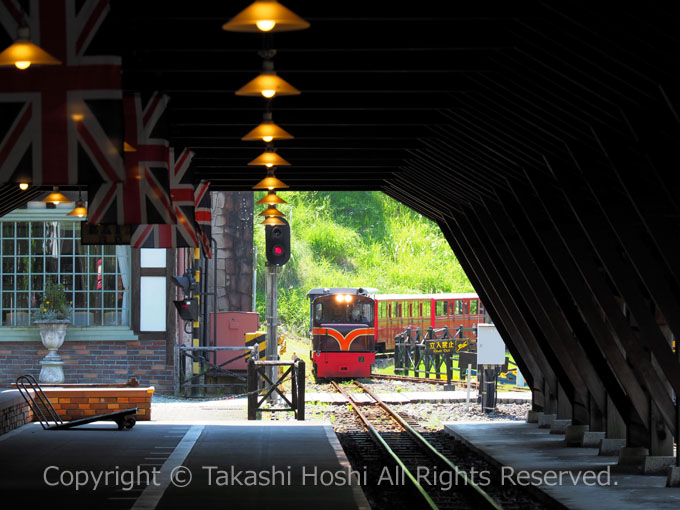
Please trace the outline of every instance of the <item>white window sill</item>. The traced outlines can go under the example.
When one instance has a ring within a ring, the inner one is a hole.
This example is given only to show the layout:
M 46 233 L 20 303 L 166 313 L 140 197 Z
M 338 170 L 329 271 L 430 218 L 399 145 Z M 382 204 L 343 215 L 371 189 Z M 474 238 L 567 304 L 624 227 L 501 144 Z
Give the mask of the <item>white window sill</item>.
M 85 327 L 67 326 L 65 341 L 136 341 L 140 338 L 127 326 L 119 326 Z M 0 343 L 5 342 L 27 342 L 40 341 L 40 335 L 38 327 L 0 327 Z

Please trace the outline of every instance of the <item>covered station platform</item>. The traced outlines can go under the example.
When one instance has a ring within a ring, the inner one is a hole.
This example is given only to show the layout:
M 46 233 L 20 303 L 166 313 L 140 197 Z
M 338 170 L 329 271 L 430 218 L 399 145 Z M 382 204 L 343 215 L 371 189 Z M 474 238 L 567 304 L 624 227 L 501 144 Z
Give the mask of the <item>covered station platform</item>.
M 445 425 L 445 431 L 465 443 L 501 468 L 505 483 L 527 485 L 541 491 L 567 509 L 599 510 L 614 508 L 619 510 L 632 509 L 652 509 L 659 510 L 680 508 L 680 495 L 677 491 L 666 487 L 667 476 L 641 475 L 632 468 L 620 465 L 618 456 L 598 455 L 599 448 L 567 447 L 564 434 L 551 433 L 550 429 L 540 428 L 535 423 L 509 422 L 489 423 L 459 423 Z
M 276 508 L 370 509 L 359 485 L 328 484 L 335 472 L 345 472 L 350 466 L 330 425 L 297 423 L 278 424 L 237 422 L 220 424 L 190 424 L 142 422 L 129 431 L 117 431 L 114 423 L 97 423 L 71 430 L 45 431 L 36 423 L 28 424 L 0 437 L 0 490 L 6 499 L 30 501 L 31 506 L 48 506 L 60 501 L 72 508 L 138 509 L 153 508 L 165 509 L 194 507 L 199 499 L 205 508 L 227 507 L 231 509 Z

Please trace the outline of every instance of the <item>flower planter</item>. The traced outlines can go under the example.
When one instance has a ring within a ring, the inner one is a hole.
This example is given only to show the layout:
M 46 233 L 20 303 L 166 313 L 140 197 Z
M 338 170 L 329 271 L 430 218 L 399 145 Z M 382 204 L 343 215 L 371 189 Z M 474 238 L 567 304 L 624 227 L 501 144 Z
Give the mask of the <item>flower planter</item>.
M 56 351 L 63 345 L 67 327 L 71 322 L 67 319 L 56 319 L 52 320 L 39 320 L 34 323 L 39 326 L 41 339 L 44 346 L 48 349 L 48 353 L 40 362 L 42 366 L 39 377 L 39 382 L 50 383 L 64 383 L 63 361 Z

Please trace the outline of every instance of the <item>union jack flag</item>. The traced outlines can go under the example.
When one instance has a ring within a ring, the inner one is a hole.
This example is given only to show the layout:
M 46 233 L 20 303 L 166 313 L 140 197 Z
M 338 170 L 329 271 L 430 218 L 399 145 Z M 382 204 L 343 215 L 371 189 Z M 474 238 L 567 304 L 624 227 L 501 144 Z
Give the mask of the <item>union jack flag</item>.
M 123 100 L 125 125 L 125 160 L 126 177 L 124 182 L 106 182 L 98 186 L 91 187 L 88 220 L 90 224 L 111 223 L 134 225 L 141 224 L 175 224 L 176 220 L 170 196 L 169 174 L 169 149 L 167 140 L 154 137 L 155 130 L 159 125 L 159 120 L 166 109 L 169 97 L 156 91 L 143 109 L 140 94 L 126 95 Z
M 90 43 L 109 11 L 109 0 L 31 0 L 29 13 L 24 15 L 18 0 L 0 0 L 0 25 L 13 41 L 23 20 L 28 23 L 32 41 L 61 61 L 64 65 L 32 66 L 25 70 L 5 67 L 0 68 L 0 183 L 29 179 L 35 185 L 60 185 L 125 180 L 125 170 L 122 153 L 121 90 L 121 65 L 119 57 L 85 55 Z
M 132 235 L 131 245 L 136 248 L 158 248 L 199 247 L 199 235 L 194 215 L 194 188 L 190 181 L 188 172 L 194 153 L 185 148 L 177 159 L 175 159 L 174 149 L 170 148 L 170 187 L 174 212 L 177 218 L 177 225 L 138 225 Z
M 194 193 L 194 211 L 196 222 L 199 228 L 199 240 L 204 254 L 207 258 L 211 258 L 211 247 L 210 243 L 211 235 L 211 225 L 212 219 L 211 210 L 210 181 L 201 180 Z

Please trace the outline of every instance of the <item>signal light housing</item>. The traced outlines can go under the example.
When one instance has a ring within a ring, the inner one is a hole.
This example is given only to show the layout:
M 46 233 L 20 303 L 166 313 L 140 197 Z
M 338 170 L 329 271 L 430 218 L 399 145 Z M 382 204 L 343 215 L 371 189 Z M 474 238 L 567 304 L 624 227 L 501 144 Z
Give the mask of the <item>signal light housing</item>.
M 198 300 L 195 298 L 186 298 L 182 300 L 177 300 L 173 301 L 174 304 L 181 319 L 188 321 L 194 321 L 198 320 Z
M 270 265 L 281 266 L 285 264 L 290 259 L 290 226 L 284 218 L 278 218 L 284 223 L 280 225 L 265 225 L 266 259 Z

